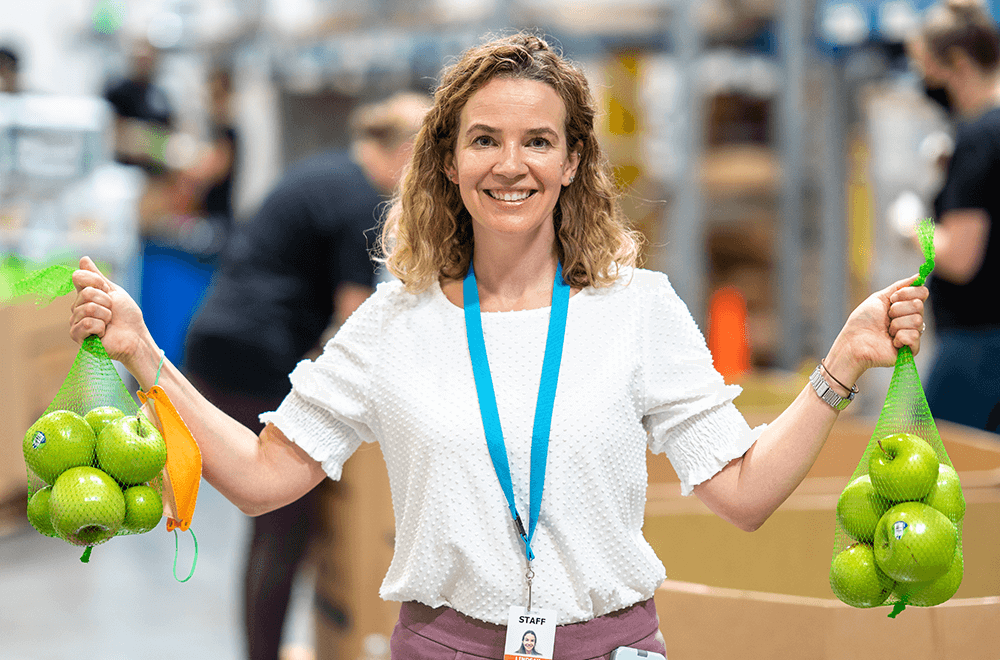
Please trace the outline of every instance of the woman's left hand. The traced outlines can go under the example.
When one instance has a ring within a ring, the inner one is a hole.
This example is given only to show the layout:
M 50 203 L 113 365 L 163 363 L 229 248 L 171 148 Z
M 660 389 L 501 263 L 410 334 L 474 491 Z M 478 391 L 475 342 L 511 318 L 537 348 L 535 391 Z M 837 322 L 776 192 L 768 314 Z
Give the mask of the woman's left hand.
M 911 286 L 916 279 L 914 275 L 873 294 L 865 300 L 852 312 L 833 345 L 826 361 L 827 367 L 835 374 L 843 373 L 852 383 L 866 368 L 894 366 L 898 350 L 904 345 L 910 347 L 915 356 L 919 351 L 924 325 L 924 302 L 930 293 L 925 286 Z

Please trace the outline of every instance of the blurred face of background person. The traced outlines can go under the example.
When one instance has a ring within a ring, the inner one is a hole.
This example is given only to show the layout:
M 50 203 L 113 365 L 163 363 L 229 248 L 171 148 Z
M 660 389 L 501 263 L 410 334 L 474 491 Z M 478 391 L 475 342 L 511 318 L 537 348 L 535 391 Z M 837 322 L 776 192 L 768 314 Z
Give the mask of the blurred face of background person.
M 411 157 L 414 137 L 431 105 L 431 100 L 427 95 L 410 92 L 401 92 L 381 102 L 364 105 L 355 110 L 350 119 L 352 138 L 352 153 L 355 160 L 362 168 L 374 186 L 386 195 L 394 191 L 405 168 Z
M 132 58 L 132 75 L 137 80 L 144 81 L 148 81 L 152 80 L 154 74 L 158 63 L 158 52 L 147 40 L 141 39 L 133 43 Z
M 13 50 L 6 48 L 0 48 L 0 92 L 5 93 L 16 93 L 20 91 L 18 57 Z
M 946 0 L 929 9 L 920 33 L 909 45 L 910 57 L 921 76 L 928 96 L 950 112 L 955 111 L 961 114 L 978 114 L 983 108 L 996 104 L 997 73 L 1000 62 L 1000 42 L 994 21 L 984 6 L 977 0 Z

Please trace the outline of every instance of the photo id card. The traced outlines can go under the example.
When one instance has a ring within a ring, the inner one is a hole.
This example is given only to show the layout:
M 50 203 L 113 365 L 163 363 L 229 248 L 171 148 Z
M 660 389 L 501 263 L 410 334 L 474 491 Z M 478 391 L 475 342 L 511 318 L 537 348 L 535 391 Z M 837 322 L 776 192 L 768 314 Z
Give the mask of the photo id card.
M 504 660 L 552 660 L 554 651 L 554 640 L 556 629 L 556 618 L 557 614 L 555 610 L 528 610 L 523 607 L 513 606 L 510 610 L 506 636 Z

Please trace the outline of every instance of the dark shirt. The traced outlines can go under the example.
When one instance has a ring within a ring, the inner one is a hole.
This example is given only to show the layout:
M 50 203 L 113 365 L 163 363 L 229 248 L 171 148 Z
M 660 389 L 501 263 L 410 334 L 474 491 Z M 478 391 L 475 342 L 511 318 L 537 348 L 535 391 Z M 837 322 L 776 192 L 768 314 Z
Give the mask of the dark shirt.
M 117 117 L 145 122 L 159 128 L 160 136 L 154 140 L 153 152 L 143 157 L 122 151 L 115 154 L 115 160 L 123 164 L 140 166 L 152 175 L 165 174 L 166 168 L 163 162 L 162 145 L 166 135 L 173 123 L 173 112 L 167 96 L 161 89 L 150 82 L 130 79 L 124 79 L 106 90 L 105 99 L 112 105 Z
M 373 286 L 375 265 L 369 254 L 380 203 L 386 200 L 368 181 L 360 168 L 343 153 L 327 153 L 301 162 L 288 171 L 249 222 L 237 224 L 221 258 L 219 269 L 204 303 L 191 324 L 187 340 L 186 367 L 214 386 L 260 396 L 276 396 L 289 389 L 288 374 L 309 350 L 314 348 L 333 317 L 334 292 L 343 283 Z
M 236 131 L 232 126 L 220 126 L 213 127 L 213 140 L 217 143 L 223 141 L 229 142 L 233 156 L 233 163 L 223 179 L 214 185 L 206 192 L 202 206 L 203 213 L 211 217 L 229 219 L 233 218 L 232 197 L 232 192 L 237 156 L 238 143 Z
M 988 216 L 989 226 L 985 255 L 981 267 L 967 284 L 955 284 L 933 274 L 928 281 L 931 306 L 938 329 L 1000 328 L 1000 307 L 995 303 L 1000 282 L 1000 238 L 995 230 L 1000 219 L 1000 108 L 988 111 L 976 119 L 958 126 L 954 153 L 949 163 L 944 186 L 935 201 L 935 215 L 938 219 L 948 211 L 966 209 L 983 209 Z
M 173 118 L 172 109 L 167 96 L 161 89 L 150 82 L 130 79 L 125 79 L 110 87 L 105 93 L 105 97 L 111 104 L 119 116 L 153 123 L 168 129 L 172 124 Z

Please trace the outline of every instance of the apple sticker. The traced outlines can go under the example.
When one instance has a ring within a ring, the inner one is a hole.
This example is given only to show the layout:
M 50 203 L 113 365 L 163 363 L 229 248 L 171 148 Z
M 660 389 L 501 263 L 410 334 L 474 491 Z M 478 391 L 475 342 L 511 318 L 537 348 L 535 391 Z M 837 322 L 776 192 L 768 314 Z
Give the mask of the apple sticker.
M 905 531 L 908 526 L 906 522 L 902 521 L 898 521 L 894 523 L 893 528 L 894 537 L 898 540 L 901 540 L 903 535 Z

